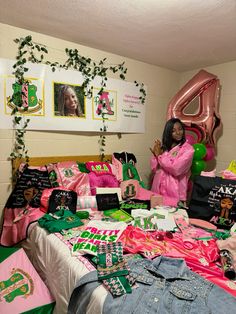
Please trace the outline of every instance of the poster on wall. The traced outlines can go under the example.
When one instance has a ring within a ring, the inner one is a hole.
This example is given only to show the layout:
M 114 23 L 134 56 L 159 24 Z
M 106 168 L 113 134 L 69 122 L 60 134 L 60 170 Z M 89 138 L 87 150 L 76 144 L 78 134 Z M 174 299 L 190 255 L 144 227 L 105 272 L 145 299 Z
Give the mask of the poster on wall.
M 26 64 L 29 69 L 25 78 L 30 82 L 29 85 L 20 85 L 16 83 L 15 78 L 12 74 L 14 61 L 6 59 L 0 59 L 0 109 L 1 129 L 12 129 L 13 127 L 11 112 L 19 102 L 19 92 L 23 91 L 24 98 L 23 103 L 28 104 L 28 110 L 26 114 L 23 109 L 20 113 L 31 120 L 27 128 L 33 130 L 52 130 L 75 131 L 92 131 L 99 132 L 102 126 L 104 116 L 108 132 L 145 133 L 145 104 L 141 104 L 139 88 L 133 83 L 115 79 L 108 78 L 107 85 L 102 94 L 99 94 L 101 83 L 100 79 L 94 79 L 91 84 L 92 88 L 92 97 L 85 97 L 82 88 L 83 78 L 80 72 L 72 70 L 57 69 L 54 73 L 49 66 L 34 64 Z

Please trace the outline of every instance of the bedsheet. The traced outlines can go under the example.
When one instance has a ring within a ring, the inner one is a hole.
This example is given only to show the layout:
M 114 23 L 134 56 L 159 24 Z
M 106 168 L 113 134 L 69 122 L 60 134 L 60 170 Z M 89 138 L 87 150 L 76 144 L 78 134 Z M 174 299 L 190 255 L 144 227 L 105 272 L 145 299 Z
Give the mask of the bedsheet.
M 37 222 L 30 226 L 28 233 L 28 238 L 22 244 L 22 245 L 34 266 L 43 280 L 50 290 L 56 301 L 56 305 L 53 314 L 62 314 L 67 313 L 67 308 L 70 297 L 79 279 L 86 274 L 95 269 L 85 258 L 72 256 L 69 248 L 59 237 L 54 234 L 50 234 L 44 229 L 39 226 Z M 100 286 L 94 291 L 87 309 L 86 314 L 101 314 L 103 305 L 107 292 L 103 286 Z

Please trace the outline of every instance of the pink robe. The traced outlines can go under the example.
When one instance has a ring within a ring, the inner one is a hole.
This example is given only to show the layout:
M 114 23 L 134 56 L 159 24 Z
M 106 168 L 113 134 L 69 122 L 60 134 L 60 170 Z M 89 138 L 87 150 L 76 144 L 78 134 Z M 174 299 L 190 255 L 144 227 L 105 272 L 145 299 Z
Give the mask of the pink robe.
M 194 153 L 194 149 L 189 143 L 185 142 L 182 146 L 178 145 L 174 147 L 169 151 L 167 151 L 157 157 L 152 156 L 150 162 L 151 168 L 154 173 L 153 181 L 151 190 L 163 196 L 164 205 L 176 206 L 179 200 L 185 201 L 187 198 L 187 194 L 188 180 L 191 173 L 190 170 Z

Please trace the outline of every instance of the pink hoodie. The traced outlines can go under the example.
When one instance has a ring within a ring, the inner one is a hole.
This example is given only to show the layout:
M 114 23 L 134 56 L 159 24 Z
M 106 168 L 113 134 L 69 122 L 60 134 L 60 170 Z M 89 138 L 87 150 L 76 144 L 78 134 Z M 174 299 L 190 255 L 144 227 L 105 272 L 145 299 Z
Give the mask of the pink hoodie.
M 185 201 L 187 198 L 187 194 L 188 180 L 191 173 L 190 172 L 194 152 L 194 148 L 189 143 L 185 142 L 182 146 L 178 145 L 174 147 L 169 151 L 167 151 L 157 157 L 153 156 L 151 158 L 150 163 L 152 171 L 155 173 L 153 179 L 152 186 L 151 190 L 163 196 L 164 205 L 176 206 L 179 200 Z

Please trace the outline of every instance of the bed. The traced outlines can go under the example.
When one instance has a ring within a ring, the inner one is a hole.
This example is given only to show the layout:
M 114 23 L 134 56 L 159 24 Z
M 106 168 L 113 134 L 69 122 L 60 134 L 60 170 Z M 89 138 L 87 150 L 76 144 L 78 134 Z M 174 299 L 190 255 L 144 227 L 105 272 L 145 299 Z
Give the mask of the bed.
M 71 249 L 59 238 L 59 234 L 48 234 L 46 230 L 40 227 L 37 223 L 33 223 L 28 230 L 28 238 L 24 241 L 21 244 L 36 269 L 46 284 L 56 300 L 56 305 L 54 311 L 55 314 L 60 314 L 67 313 L 67 308 L 70 296 L 77 282 L 80 278 L 91 270 L 96 269 L 84 258 L 80 257 L 71 256 Z M 31 166 L 43 166 L 52 163 L 67 161 L 87 162 L 88 161 L 101 161 L 100 156 L 96 155 L 87 155 L 85 156 L 75 156 L 31 157 L 28 163 Z M 88 313 L 94 314 L 102 312 L 102 305 L 107 293 L 103 285 L 96 290 L 91 299 L 91 302 L 88 309 Z M 21 163 L 26 161 L 23 159 L 16 159 L 13 163 L 12 173 L 15 174 Z M 104 160 L 111 161 L 111 155 L 107 155 Z
M 62 314 L 67 313 L 67 308 L 70 297 L 79 279 L 90 271 L 95 269 L 86 259 L 71 256 L 71 249 L 54 234 L 48 234 L 47 231 L 40 227 L 36 223 L 30 227 L 28 239 L 22 243 L 22 246 L 26 252 L 32 263 L 51 292 L 55 299 L 56 303 L 54 311 L 55 314 Z M 87 313 L 94 314 L 102 313 L 102 308 L 104 300 L 107 294 L 107 292 L 103 286 L 100 286 L 92 296 Z
M 50 234 L 44 229 L 39 226 L 37 222 L 33 222 L 28 229 L 28 236 L 26 240 L 21 243 L 34 266 L 50 290 L 56 301 L 56 305 L 54 311 L 55 314 L 62 314 L 67 313 L 68 305 L 71 295 L 76 287 L 81 278 L 96 270 L 92 263 L 82 256 L 72 256 L 71 251 L 71 246 L 65 242 L 59 233 Z M 96 155 L 89 155 L 85 156 L 70 156 L 48 157 L 32 157 L 29 161 L 29 166 L 43 166 L 47 164 L 68 161 L 86 162 L 89 161 L 100 161 L 100 156 Z M 88 303 L 86 310 L 86 314 L 102 314 L 104 305 L 109 294 L 106 288 L 101 284 L 94 289 Z M 223 286 L 229 284 L 228 290 L 231 289 L 232 294 L 236 297 L 236 282 L 233 281 L 223 282 L 221 277 L 214 279 L 214 275 L 219 275 L 217 268 L 212 266 L 212 273 L 209 271 L 209 280 Z M 15 160 L 13 164 L 13 174 L 15 174 L 19 166 L 25 160 Z M 203 275 L 208 266 L 201 265 L 198 273 Z M 105 161 L 111 161 L 112 155 L 105 156 Z M 189 259 L 189 266 L 196 267 Z

